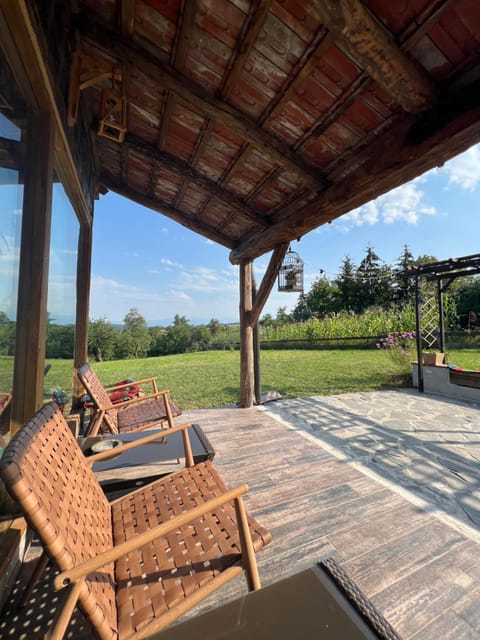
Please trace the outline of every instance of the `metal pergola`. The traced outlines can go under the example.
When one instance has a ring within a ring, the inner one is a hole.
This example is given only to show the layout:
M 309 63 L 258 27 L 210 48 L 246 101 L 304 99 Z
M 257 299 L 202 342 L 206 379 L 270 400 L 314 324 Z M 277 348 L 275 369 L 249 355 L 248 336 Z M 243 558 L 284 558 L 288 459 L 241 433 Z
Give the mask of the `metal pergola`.
M 439 351 L 445 351 L 445 330 L 443 298 L 444 294 L 453 281 L 460 277 L 475 275 L 480 273 L 480 253 L 457 258 L 452 258 L 423 265 L 404 271 L 403 275 L 407 278 L 415 278 L 416 337 L 418 369 L 418 387 L 420 393 L 424 391 L 423 365 L 422 350 L 423 352 L 420 280 L 423 276 L 427 281 L 433 281 L 437 283 L 437 291 L 436 289 L 439 322 L 437 340 Z

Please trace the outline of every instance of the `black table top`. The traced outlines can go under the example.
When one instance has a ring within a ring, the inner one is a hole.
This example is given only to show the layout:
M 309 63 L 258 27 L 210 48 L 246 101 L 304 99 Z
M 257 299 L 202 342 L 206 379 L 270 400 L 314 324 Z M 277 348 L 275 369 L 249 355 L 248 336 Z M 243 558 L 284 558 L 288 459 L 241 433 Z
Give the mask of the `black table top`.
M 386 633 L 375 629 L 359 609 L 343 593 L 333 578 L 324 572 L 319 564 L 256 591 L 248 593 L 240 598 L 155 634 L 148 636 L 149 640 L 185 640 L 215 640 L 221 639 L 252 640 L 313 640 L 399 640 L 397 635 L 363 595 L 360 599 L 365 603 L 365 610 L 372 609 L 373 616 L 387 627 Z

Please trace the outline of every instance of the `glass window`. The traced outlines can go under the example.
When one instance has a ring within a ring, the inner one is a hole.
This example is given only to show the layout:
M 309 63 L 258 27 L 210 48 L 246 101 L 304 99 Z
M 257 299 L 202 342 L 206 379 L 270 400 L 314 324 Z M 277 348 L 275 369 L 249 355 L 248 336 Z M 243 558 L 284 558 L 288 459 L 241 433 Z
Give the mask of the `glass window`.
M 0 114 L 0 392 L 7 392 L 11 390 L 13 378 L 13 364 L 17 303 L 23 196 L 23 187 L 20 183 L 20 173 L 17 161 L 21 135 L 20 129 L 3 114 Z
M 74 348 L 74 335 L 76 308 L 76 278 L 79 226 L 78 220 L 61 183 L 56 182 L 53 186 L 51 235 L 49 267 L 48 300 L 47 304 L 48 314 L 48 323 L 46 353 L 46 359 L 54 359 L 58 358 L 69 359 L 73 358 Z

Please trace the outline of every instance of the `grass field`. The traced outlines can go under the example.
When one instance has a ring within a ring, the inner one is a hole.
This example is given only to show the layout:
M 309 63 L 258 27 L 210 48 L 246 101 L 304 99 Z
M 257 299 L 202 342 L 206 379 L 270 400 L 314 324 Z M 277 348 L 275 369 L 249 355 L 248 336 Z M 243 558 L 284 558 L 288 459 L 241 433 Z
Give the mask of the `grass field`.
M 384 351 L 368 350 L 272 351 L 268 350 L 261 353 L 261 370 L 262 392 L 275 389 L 285 398 L 314 395 L 322 395 L 410 386 L 410 373 L 392 361 Z M 214 407 L 236 404 L 239 397 L 239 380 L 240 360 L 239 351 L 211 351 L 143 359 L 91 363 L 102 382 L 107 385 L 126 378 L 139 379 L 157 375 L 159 387 L 169 389 L 174 401 L 185 410 L 197 408 Z M 72 360 L 52 360 L 50 370 L 45 379 L 46 397 L 56 388 L 62 388 L 70 395 L 72 371 Z M 478 351 L 466 350 L 449 351 L 449 361 L 465 368 L 480 368 L 480 357 Z

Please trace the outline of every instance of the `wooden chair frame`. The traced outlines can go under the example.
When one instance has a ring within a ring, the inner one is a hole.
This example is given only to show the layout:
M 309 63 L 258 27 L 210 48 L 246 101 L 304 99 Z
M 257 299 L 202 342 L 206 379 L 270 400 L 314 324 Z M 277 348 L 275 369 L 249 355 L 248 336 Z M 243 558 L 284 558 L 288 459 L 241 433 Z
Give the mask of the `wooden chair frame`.
M 89 394 L 95 406 L 95 411 L 84 435 L 89 436 L 97 435 L 103 425 L 113 434 L 120 432 L 117 416 L 125 416 L 126 412 L 133 413 L 135 406 L 141 410 L 151 404 L 152 409 L 151 416 L 146 419 L 136 423 L 129 427 L 120 429 L 124 431 L 145 429 L 166 422 L 171 429 L 174 425 L 174 417 L 180 415 L 181 411 L 170 401 L 169 390 L 163 389 L 159 391 L 156 376 L 133 381 L 123 384 L 104 387 L 101 383 L 97 375 L 87 362 L 77 370 L 77 375 Z M 112 403 L 108 396 L 108 392 L 125 388 L 134 384 L 139 385 L 151 384 L 152 392 L 139 397 L 130 399 L 126 402 L 116 404 Z M 158 409 L 158 400 L 160 400 L 163 412 Z
M 52 558 L 60 571 L 54 582 L 55 590 L 65 590 L 65 600 L 47 637 L 56 640 L 64 636 L 75 607 L 79 605 L 101 640 L 139 640 L 165 627 L 235 576 L 245 572 L 248 588 L 254 590 L 261 587 L 254 553 L 270 542 L 271 534 L 247 514 L 242 497 L 248 490 L 246 483 L 228 490 L 211 461 L 194 464 L 188 433 L 188 423 L 123 445 L 125 449 L 143 445 L 182 431 L 186 463 L 185 468 L 108 503 L 91 470 L 91 464 L 117 454 L 121 447 L 85 458 L 57 405 L 49 402 L 11 440 L 0 463 L 0 473 L 8 490 L 21 506 L 29 523 L 36 532 L 48 557 Z

